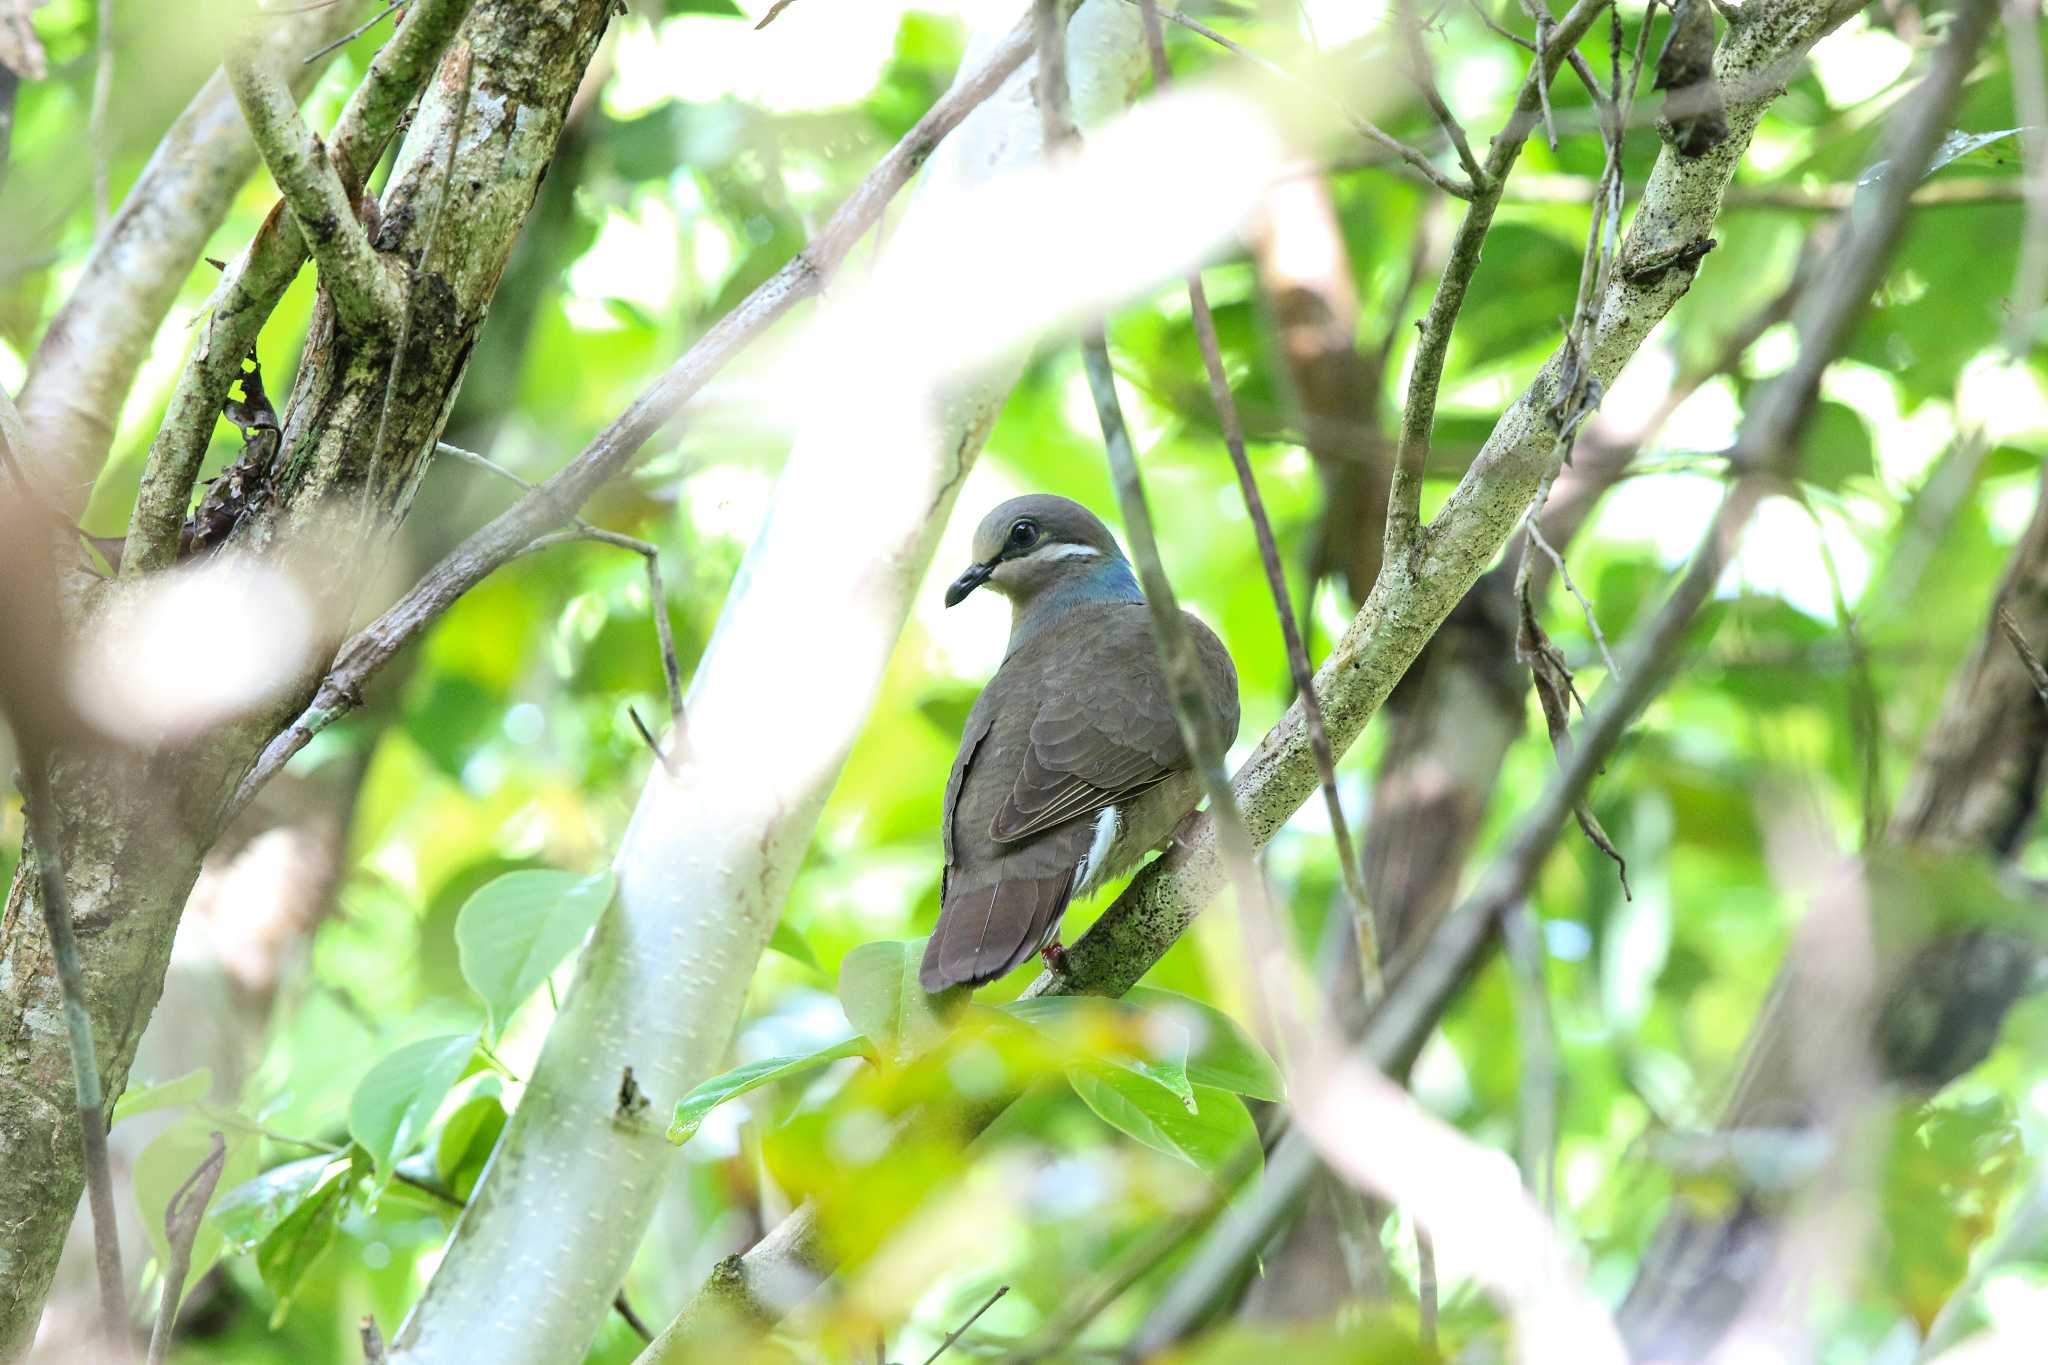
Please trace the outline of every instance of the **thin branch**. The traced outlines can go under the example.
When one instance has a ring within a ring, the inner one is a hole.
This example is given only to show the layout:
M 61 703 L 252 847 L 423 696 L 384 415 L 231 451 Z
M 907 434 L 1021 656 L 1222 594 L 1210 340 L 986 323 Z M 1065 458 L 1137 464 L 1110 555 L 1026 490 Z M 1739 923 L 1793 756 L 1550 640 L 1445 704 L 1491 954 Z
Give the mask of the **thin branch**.
M 39 876 L 43 916 L 59 980 L 73 1072 L 77 1112 L 91 1214 L 104 1339 L 111 1344 L 127 1331 L 127 1313 L 108 1150 L 104 1087 L 96 1058 L 93 1026 L 86 1001 L 84 976 L 63 868 L 62 842 L 49 773 L 50 756 L 46 751 L 23 754 L 27 825 Z
M 924 1361 L 922 1365 L 932 1365 L 965 1335 L 972 1326 L 1009 1292 L 1010 1286 L 1002 1284 L 961 1325 L 950 1333 Z
M 307 257 L 307 241 L 290 209 L 281 203 L 271 212 L 249 246 L 229 268 L 204 313 L 199 338 L 179 378 L 147 459 L 128 532 L 122 572 L 133 576 L 164 567 L 175 559 L 194 484 L 222 407 L 273 308 Z M 394 36 L 378 53 L 337 121 L 329 151 L 345 189 L 359 190 L 471 4 L 471 0 L 414 0 Z
M 1254 530 L 1263 569 L 1274 601 L 1296 694 L 1302 699 L 1311 748 L 1314 754 L 1340 870 L 1357 926 L 1361 974 L 1368 1002 L 1383 993 L 1380 946 L 1362 872 L 1339 795 L 1334 754 L 1314 688 L 1313 668 L 1293 609 L 1275 536 L 1248 457 L 1241 419 L 1223 363 L 1217 329 L 1199 270 L 1189 272 L 1186 283 L 1194 329 L 1207 375 L 1211 400 L 1222 428 L 1225 444 Z M 1142 7 L 1155 86 L 1163 87 L 1173 80 L 1155 0 L 1144 0 Z
M 388 5 L 356 28 L 338 37 L 305 58 L 303 64 L 310 64 L 346 46 L 369 31 L 406 4 L 409 0 L 394 0 Z
M 1421 534 L 1420 509 L 1421 486 L 1441 379 L 1451 335 L 1500 200 L 1502 188 L 1542 109 L 1547 108 L 1547 87 L 1560 60 L 1558 44 L 1566 51 L 1586 32 L 1609 0 L 1580 0 L 1561 22 L 1543 29 L 1543 50 L 1532 64 L 1510 118 L 1492 144 L 1485 167 L 1486 187 L 1476 192 L 1452 241 L 1449 259 L 1424 318 L 1413 360 L 1390 491 L 1385 566 L 1405 575 L 1414 573 L 1413 557 Z
M 1435 72 L 1423 39 L 1422 22 L 1413 0 L 1400 0 L 1400 11 L 1397 18 L 1406 42 L 1410 63 L 1409 75 L 1440 127 L 1454 147 L 1469 183 L 1476 192 L 1487 184 L 1485 172 L 1475 157 L 1464 129 L 1443 99 L 1436 82 Z
M 666 606 L 667 598 L 659 563 L 660 549 L 648 541 L 597 528 L 580 516 L 569 518 L 575 532 L 539 537 L 522 554 L 566 541 L 580 540 L 611 545 L 641 555 L 645 563 L 651 607 L 659 645 L 667 696 L 672 744 L 666 749 L 655 740 L 635 713 L 632 718 L 647 744 L 672 772 L 682 756 L 685 742 L 683 696 L 678 655 Z M 436 448 L 437 455 L 455 457 L 531 493 L 535 486 L 514 472 L 483 455 L 440 441 Z
M 2001 604 L 1996 611 L 1997 624 L 2017 654 L 2028 677 L 2044 706 L 2048 706 L 2048 671 L 2025 637 L 2018 623 L 2007 606 Z
M 110 190 L 111 136 L 108 119 L 114 70 L 114 0 L 99 0 L 95 33 L 95 70 L 89 114 L 88 141 L 91 156 L 92 198 L 96 236 L 105 234 L 110 216 Z
M 1416 1220 L 1413 1229 L 1417 1261 L 1418 1341 L 1424 1351 L 1435 1351 L 1437 1344 L 1439 1305 L 1439 1286 L 1434 1244 L 1426 1227 Z
M 229 815 L 238 810 L 317 733 L 359 705 L 363 685 L 475 584 L 523 552 L 535 537 L 568 520 L 598 488 L 625 469 L 641 446 L 670 421 L 730 361 L 798 303 L 819 293 L 855 244 L 878 219 L 883 207 L 914 175 L 941 140 L 1020 66 L 1033 48 L 1032 26 L 1028 18 L 1013 30 L 975 73 L 956 82 L 885 156 L 805 248 L 710 329 L 570 463 L 447 555 L 400 599 L 343 646 L 307 708 L 270 742 L 227 804 Z
M 2026 219 L 2020 237 L 2020 255 L 2007 328 L 2007 347 L 2016 357 L 2028 354 L 2041 336 L 2044 307 L 2048 307 L 2048 85 L 2039 38 L 2041 30 L 2041 0 L 2005 0 L 2004 13 L 2009 69 L 2013 92 L 2015 122 L 2020 127 Z
M 183 1286 L 190 1269 L 193 1247 L 204 1215 L 223 1172 L 227 1149 L 221 1132 L 211 1133 L 211 1150 L 194 1172 L 177 1188 L 166 1205 L 163 1225 L 170 1257 L 163 1268 L 160 1302 L 148 1349 L 148 1365 L 164 1365 L 174 1332 Z
M 1306 92 L 1337 113 L 1362 136 L 1393 155 L 1430 184 L 1458 199 L 1471 199 L 1477 191 L 1474 185 L 1456 180 L 1437 167 L 1424 153 L 1400 141 L 1371 121 L 1360 116 L 1315 84 L 1272 60 L 1258 54 L 1200 22 L 1176 10 L 1158 10 L 1159 16 L 1203 37 L 1289 85 Z M 1148 4 L 1152 0 L 1125 0 L 1133 4 Z
M 404 306 L 391 272 L 371 244 L 352 199 L 318 137 L 306 125 L 281 75 L 262 66 L 257 55 L 245 46 L 230 52 L 225 67 L 251 133 L 286 203 L 291 207 L 342 324 L 360 330 L 383 329 L 397 324 Z
M 1811 185 L 1736 185 L 1727 190 L 1723 207 L 1728 210 L 1769 210 L 1822 214 L 1837 213 L 1852 206 L 1858 191 L 1854 183 L 1842 182 Z M 1955 176 L 1936 178 L 1918 187 L 1911 202 L 1915 208 L 1968 208 L 2025 200 L 2029 189 L 2021 177 Z M 1597 178 L 1547 172 L 1517 175 L 1504 190 L 1504 202 L 1533 204 L 1589 203 L 1597 191 Z M 1626 187 L 1630 195 L 1641 193 L 1641 184 Z
M 1548 1215 L 1556 1213 L 1556 1168 L 1561 1082 L 1556 1031 L 1545 979 L 1543 943 L 1526 900 L 1509 907 L 1501 917 L 1501 937 L 1510 970 L 1512 1003 L 1521 1055 L 1519 1136 L 1523 1181 Z

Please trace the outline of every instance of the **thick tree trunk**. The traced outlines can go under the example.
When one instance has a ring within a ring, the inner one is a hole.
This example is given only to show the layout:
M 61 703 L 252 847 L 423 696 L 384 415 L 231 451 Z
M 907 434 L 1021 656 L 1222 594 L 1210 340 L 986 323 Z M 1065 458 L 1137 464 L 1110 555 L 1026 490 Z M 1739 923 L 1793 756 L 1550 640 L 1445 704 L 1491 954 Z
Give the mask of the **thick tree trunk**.
M 462 376 L 473 339 L 554 150 L 568 107 L 610 13 L 610 0 L 484 0 L 468 18 L 423 99 L 387 192 L 374 245 L 405 301 L 404 314 L 373 327 L 337 328 L 331 299 L 343 281 L 322 280 L 322 301 L 264 498 L 231 531 L 230 544 L 281 559 L 316 536 L 343 562 L 375 564 L 396 518 L 403 516 Z M 69 753 L 53 764 L 53 788 L 100 1061 L 109 1097 L 120 1094 L 141 1031 L 161 989 L 176 924 L 228 797 L 265 742 L 310 696 L 320 660 L 310 659 L 280 701 L 173 751 Z M 0 922 L 0 1209 L 0 1360 L 14 1360 L 28 1347 L 82 1181 L 70 1067 L 55 975 L 37 901 L 34 850 L 26 850 Z M 89 621 L 138 610 L 151 583 L 144 577 L 97 585 L 75 614 Z M 336 516 L 367 506 L 371 517 Z

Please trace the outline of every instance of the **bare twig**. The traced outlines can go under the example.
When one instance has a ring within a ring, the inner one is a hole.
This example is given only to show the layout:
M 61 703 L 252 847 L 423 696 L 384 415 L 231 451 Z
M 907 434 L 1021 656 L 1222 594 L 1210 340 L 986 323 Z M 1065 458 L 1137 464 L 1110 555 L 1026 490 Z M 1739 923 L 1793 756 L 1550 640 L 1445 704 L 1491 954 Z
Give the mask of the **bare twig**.
M 1434 1245 L 1427 1228 L 1417 1220 L 1413 1226 L 1417 1263 L 1418 1341 L 1425 1351 L 1434 1350 L 1437 1344 L 1439 1305 L 1439 1287 Z
M 709 330 L 570 463 L 451 552 L 396 603 L 342 647 L 309 706 L 266 747 L 227 805 L 229 814 L 240 809 L 315 734 L 356 707 L 363 684 L 476 583 L 523 552 L 535 537 L 564 522 L 601 486 L 625 468 L 642 445 L 673 418 L 729 361 L 798 303 L 818 293 L 893 195 L 909 181 L 939 142 L 1021 65 L 1033 46 L 1032 26 L 1028 18 L 1007 36 L 978 71 L 954 84 L 889 152 L 804 249 Z
M 754 27 L 756 31 L 764 29 L 787 8 L 794 3 L 794 0 L 776 0 Z
M 1997 624 L 2015 651 L 2044 706 L 2048 706 L 2048 671 L 2030 645 L 2008 607 L 2001 603 L 1996 612 Z
M 1526 901 L 1511 906 L 1501 916 L 1501 936 L 1511 973 L 1513 1004 L 1521 1056 L 1519 1139 L 1524 1182 L 1546 1213 L 1555 1216 L 1556 1164 L 1561 1078 L 1555 1027 L 1545 980 L 1543 943 Z
M 652 613 L 660 649 L 669 713 L 671 744 L 667 749 L 657 742 L 637 713 L 628 710 L 636 727 L 653 752 L 673 771 L 683 754 L 685 742 L 683 696 L 679 660 L 666 607 L 667 599 L 659 564 L 659 549 L 650 542 L 597 528 L 578 515 L 569 519 L 575 531 L 540 537 L 528 545 L 521 555 L 567 541 L 580 540 L 611 545 L 640 555 L 645 562 Z M 440 441 L 435 449 L 438 455 L 455 457 L 531 493 L 535 485 L 486 456 Z
M 1443 99 L 1436 82 L 1434 68 L 1424 42 L 1421 16 L 1416 12 L 1415 0 L 1401 0 L 1397 21 L 1401 26 L 1409 53 L 1410 77 L 1456 152 L 1468 182 L 1476 192 L 1487 184 L 1485 172 L 1475 157 L 1464 129 Z
M 230 80 L 252 134 L 286 203 L 291 207 L 341 322 L 356 329 L 382 329 L 396 324 L 404 308 L 396 283 L 359 220 L 353 199 L 317 136 L 304 122 L 282 76 L 261 66 L 259 56 L 246 45 L 233 50 L 225 61 Z
M 1207 39 L 1294 88 L 1305 91 L 1343 117 L 1356 132 L 1394 156 L 1434 187 L 1459 199 L 1471 199 L 1476 191 L 1472 184 L 1458 181 L 1437 167 L 1424 153 L 1400 141 L 1371 121 L 1361 117 L 1317 85 L 1272 60 L 1258 54 L 1200 22 L 1176 10 L 1158 10 L 1159 16 Z M 1150 0 L 1126 0 L 1133 4 L 1145 4 Z
M 330 42 L 306 57 L 303 64 L 310 64 L 346 46 L 369 31 L 406 4 L 409 0 L 394 0 L 388 5 L 356 28 Z
M 1363 877 L 1338 790 L 1334 755 L 1314 690 L 1312 665 L 1291 602 L 1277 544 L 1248 456 L 1240 417 L 1223 363 L 1213 314 L 1198 270 L 1189 272 L 1186 284 L 1194 329 L 1207 375 L 1211 399 L 1223 431 L 1224 441 L 1254 530 L 1262 565 L 1273 597 L 1295 690 L 1302 701 L 1340 870 L 1358 932 L 1361 975 L 1368 1000 L 1376 1000 L 1383 990 L 1380 947 Z M 1147 42 L 1156 87 L 1168 84 L 1172 78 L 1155 0 L 1142 0 Z
M 110 215 L 110 168 L 112 152 L 108 119 L 114 68 L 114 0 L 98 0 L 95 38 L 95 70 L 89 115 L 88 138 L 92 168 L 92 200 L 96 236 L 105 233 Z
M 1420 535 L 1421 484 L 1442 373 L 1451 335 L 1500 199 L 1501 190 L 1541 111 L 1547 108 L 1547 88 L 1560 60 L 1558 44 L 1567 51 L 1585 33 L 1609 0 L 1580 0 L 1561 22 L 1539 29 L 1541 50 L 1525 79 L 1513 113 L 1492 144 L 1485 167 L 1486 187 L 1476 192 L 1454 237 L 1448 262 L 1420 326 L 1421 334 L 1414 354 L 1390 493 L 1385 567 L 1412 574 L 1412 560 Z
M 937 1348 L 924 1360 L 923 1365 L 932 1365 L 963 1337 L 970 1328 L 998 1301 L 1009 1292 L 1009 1285 L 998 1286 L 987 1300 L 941 1342 Z
M 148 1365 L 161 1365 L 166 1360 L 175 1326 L 184 1284 L 190 1269 L 193 1247 L 204 1215 L 223 1172 L 227 1151 L 222 1133 L 212 1132 L 210 1153 L 172 1195 L 165 1208 L 164 1229 L 170 1258 L 163 1269 L 160 1303 L 149 1346 Z
M 2004 17 L 2016 122 L 2020 127 L 2026 221 L 2020 236 L 2020 259 L 2008 317 L 2007 346 L 2014 355 L 2026 355 L 2040 337 L 2044 306 L 2048 306 L 2048 85 L 2039 38 L 2041 27 L 2041 0 L 2005 0 Z
M 23 754 L 28 826 L 40 882 L 42 911 L 58 976 L 69 1043 L 94 1239 L 94 1249 L 105 1341 L 116 1342 L 127 1329 L 127 1312 L 108 1151 L 104 1088 L 95 1053 L 93 1024 L 87 1008 L 84 977 L 64 874 L 61 835 L 48 770 L 49 756 L 41 751 Z

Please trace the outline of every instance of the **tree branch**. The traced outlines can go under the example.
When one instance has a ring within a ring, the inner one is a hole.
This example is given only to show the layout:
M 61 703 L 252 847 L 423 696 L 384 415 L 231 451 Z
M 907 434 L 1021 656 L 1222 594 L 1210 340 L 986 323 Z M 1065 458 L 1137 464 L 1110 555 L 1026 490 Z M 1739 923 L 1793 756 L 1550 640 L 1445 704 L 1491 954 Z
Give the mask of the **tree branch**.
M 131 577 L 163 567 L 175 559 L 194 484 L 225 401 L 274 306 L 307 258 L 307 243 L 289 206 L 277 205 L 250 244 L 229 267 L 200 321 L 200 336 L 183 369 L 149 453 L 128 531 L 122 570 Z M 380 50 L 337 121 L 330 153 L 345 189 L 360 190 L 411 103 L 471 6 L 471 0 L 415 0 L 391 41 Z
M 1419 537 L 1421 485 L 1434 418 L 1438 390 L 1452 332 L 1500 201 L 1501 189 L 1539 117 L 1547 114 L 1547 88 L 1564 56 L 1589 29 L 1609 0 L 1581 0 L 1554 26 L 1539 25 L 1539 49 L 1506 126 L 1493 141 L 1484 169 L 1485 181 L 1475 192 L 1452 240 L 1449 259 L 1423 319 L 1413 359 L 1390 486 L 1385 561 L 1402 573 L 1413 572 Z
M 227 809 L 231 817 L 315 735 L 358 706 L 367 681 L 478 582 L 523 553 L 534 539 L 566 521 L 603 485 L 625 469 L 643 444 L 677 415 L 723 367 L 799 303 L 821 292 L 857 241 L 876 223 L 887 204 L 921 167 L 944 138 L 1021 66 L 1033 47 L 1029 20 L 1012 30 L 976 69 L 956 82 L 876 166 L 804 249 L 724 316 L 568 464 L 452 551 L 392 606 L 342 646 L 311 703 L 272 740 L 239 785 Z
M 390 269 L 372 246 L 352 198 L 319 139 L 304 122 L 282 75 L 266 67 L 256 53 L 245 47 L 232 50 L 225 60 L 231 84 L 263 159 L 296 219 L 343 327 L 364 333 L 398 325 L 404 310 L 403 299 Z
M 217 72 L 188 103 L 161 141 L 105 231 L 98 234 L 78 281 L 42 335 L 19 398 L 39 470 L 65 514 L 76 517 L 110 449 L 120 409 L 153 338 L 211 235 L 221 226 L 239 188 L 258 163 L 256 153 L 225 75 Z M 320 4 L 273 15 L 260 28 L 279 58 L 292 62 L 292 88 L 302 94 L 317 79 L 325 65 L 299 66 L 299 57 L 347 24 L 346 6 Z

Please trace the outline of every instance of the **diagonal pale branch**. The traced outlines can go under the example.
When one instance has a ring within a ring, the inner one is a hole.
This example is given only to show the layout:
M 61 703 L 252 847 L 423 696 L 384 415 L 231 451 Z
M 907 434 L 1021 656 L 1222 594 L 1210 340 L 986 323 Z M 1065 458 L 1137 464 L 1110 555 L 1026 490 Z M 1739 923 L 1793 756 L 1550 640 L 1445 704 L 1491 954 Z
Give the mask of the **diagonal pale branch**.
M 402 300 L 390 269 L 374 249 L 351 196 L 317 136 L 304 122 L 280 72 L 269 68 L 258 53 L 244 46 L 230 53 L 226 63 L 232 87 L 260 151 L 319 268 L 321 282 L 343 327 L 363 332 L 395 325 L 402 313 Z

